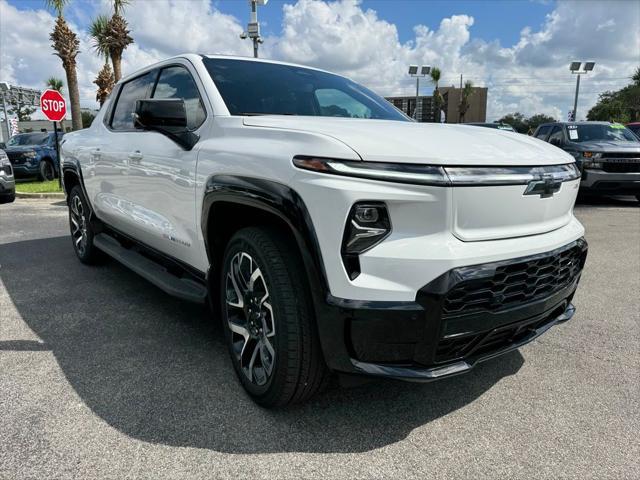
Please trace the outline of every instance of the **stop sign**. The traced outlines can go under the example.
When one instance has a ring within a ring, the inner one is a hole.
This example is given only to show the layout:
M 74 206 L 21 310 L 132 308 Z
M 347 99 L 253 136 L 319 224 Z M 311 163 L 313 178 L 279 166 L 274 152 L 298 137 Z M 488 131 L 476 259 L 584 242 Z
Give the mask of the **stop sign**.
M 40 104 L 42 112 L 50 121 L 60 121 L 66 116 L 66 103 L 64 98 L 58 91 L 49 89 L 42 93 L 40 100 Z

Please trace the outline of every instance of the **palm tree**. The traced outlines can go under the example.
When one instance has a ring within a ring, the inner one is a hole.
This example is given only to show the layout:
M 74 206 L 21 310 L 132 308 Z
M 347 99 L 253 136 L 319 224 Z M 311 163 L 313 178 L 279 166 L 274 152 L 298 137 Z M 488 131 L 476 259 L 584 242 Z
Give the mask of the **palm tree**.
M 470 107 L 469 99 L 473 93 L 473 85 L 471 81 L 466 81 L 463 88 L 461 92 L 461 98 L 459 106 L 460 123 L 464 123 L 466 113 Z
M 63 10 L 69 0 L 45 0 L 46 5 L 50 8 L 54 9 L 57 15 L 56 23 L 50 37 L 55 54 L 61 59 L 66 75 L 70 102 L 72 121 L 72 126 L 74 130 L 82 129 L 82 120 L 80 108 L 80 100 L 78 82 L 76 68 L 76 57 L 79 52 L 79 47 L 80 43 L 76 35 L 69 27 L 63 16 Z
M 121 14 L 128 3 L 129 5 L 130 0 L 113 0 L 114 13 L 107 23 L 106 37 L 109 54 L 113 65 L 114 77 L 116 83 L 122 77 L 121 68 L 122 53 L 133 41 L 129 31 L 127 22 Z
M 433 96 L 433 104 L 436 111 L 435 118 L 436 122 L 440 122 L 441 110 L 444 101 L 439 91 L 438 84 L 441 77 L 441 71 L 438 67 L 431 68 L 430 75 L 431 79 L 435 85 Z
M 45 83 L 48 88 L 54 90 L 59 91 L 57 92 L 62 93 L 62 90 L 64 86 L 64 84 L 63 80 L 52 76 L 50 77 L 49 77 Z
M 89 28 L 89 32 L 94 41 L 93 47 L 99 55 L 105 58 L 105 62 L 93 83 L 97 84 L 96 100 L 102 105 L 112 90 L 115 82 L 113 73 L 109 64 L 109 51 L 108 28 L 109 18 L 104 15 L 100 15 L 94 19 Z

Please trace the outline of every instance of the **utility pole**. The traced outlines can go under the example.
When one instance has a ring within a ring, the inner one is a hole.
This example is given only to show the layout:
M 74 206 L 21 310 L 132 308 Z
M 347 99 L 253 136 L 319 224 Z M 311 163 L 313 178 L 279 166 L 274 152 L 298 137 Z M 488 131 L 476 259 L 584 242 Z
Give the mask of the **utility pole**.
M 240 34 L 240 38 L 243 39 L 250 38 L 253 43 L 253 54 L 254 58 L 258 58 L 258 52 L 259 44 L 263 43 L 263 40 L 260 35 L 260 28 L 257 16 L 257 9 L 258 5 L 263 6 L 267 4 L 268 0 L 249 0 L 249 4 L 251 9 L 250 20 L 247 26 L 247 31 L 245 31 Z

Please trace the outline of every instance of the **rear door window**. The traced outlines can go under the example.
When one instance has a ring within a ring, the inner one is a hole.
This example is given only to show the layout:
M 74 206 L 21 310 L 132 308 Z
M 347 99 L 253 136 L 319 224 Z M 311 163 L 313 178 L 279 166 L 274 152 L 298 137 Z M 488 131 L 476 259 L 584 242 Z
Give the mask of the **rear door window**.
M 157 70 L 145 74 L 129 81 L 122 86 L 113 114 L 111 124 L 112 129 L 117 130 L 134 130 L 133 115 L 137 100 L 148 98 L 154 83 Z

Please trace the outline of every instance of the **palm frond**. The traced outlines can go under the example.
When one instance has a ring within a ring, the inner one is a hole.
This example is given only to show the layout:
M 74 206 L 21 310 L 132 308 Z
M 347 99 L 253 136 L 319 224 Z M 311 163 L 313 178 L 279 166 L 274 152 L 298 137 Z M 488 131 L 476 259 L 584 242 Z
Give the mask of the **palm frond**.
M 44 0 L 45 4 L 46 7 L 52 9 L 56 12 L 57 16 L 61 17 L 63 13 L 64 7 L 68 4 L 70 0 Z
M 110 19 L 105 15 L 99 15 L 90 23 L 88 31 L 93 40 L 93 47 L 98 54 L 106 58 L 109 58 L 110 43 L 109 34 L 109 23 Z
M 61 92 L 64 86 L 64 84 L 63 80 L 52 76 L 45 81 L 47 87 L 56 91 Z
M 114 11 L 115 15 L 119 15 L 124 11 L 124 7 L 131 4 L 131 0 L 113 0 Z

